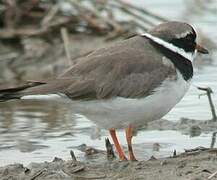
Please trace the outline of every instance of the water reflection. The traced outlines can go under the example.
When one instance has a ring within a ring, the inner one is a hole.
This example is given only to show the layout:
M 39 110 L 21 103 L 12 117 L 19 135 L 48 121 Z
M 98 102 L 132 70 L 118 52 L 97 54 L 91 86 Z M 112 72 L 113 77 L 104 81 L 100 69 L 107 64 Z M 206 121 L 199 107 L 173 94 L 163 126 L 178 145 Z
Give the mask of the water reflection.
M 55 156 L 70 158 L 69 150 L 73 149 L 81 160 L 85 160 L 83 154 L 77 147 L 82 144 L 92 145 L 96 148 L 100 149 L 104 149 L 104 138 L 108 136 L 106 130 L 98 131 L 98 129 L 92 130 L 95 128 L 94 124 L 82 116 L 72 114 L 70 106 L 54 101 L 26 101 L 13 101 L 0 104 L 0 119 L 0 164 L 5 164 L 12 163 L 14 158 L 22 162 L 27 164 L 31 161 L 51 160 Z M 189 148 L 193 148 L 199 145 L 209 147 L 211 141 L 211 146 L 214 147 L 216 134 L 208 133 L 206 134 L 202 133 L 199 127 L 192 127 L 186 135 L 176 131 L 163 131 L 149 130 L 145 131 L 142 129 L 138 132 L 136 137 L 133 139 L 136 144 L 134 144 L 135 149 L 138 159 L 149 159 L 151 155 L 158 157 L 170 156 L 175 148 L 177 152 L 179 152 Z M 126 144 L 123 131 L 119 131 L 118 135 L 122 144 Z
M 21 124 L 19 124 L 20 128 L 26 129 L 25 128 L 25 126 L 29 128 L 34 128 L 35 123 L 39 123 L 39 125 L 37 124 L 37 126 L 44 129 L 44 131 L 54 131 L 56 127 L 57 128 L 68 129 L 69 127 L 73 127 L 75 124 L 75 118 L 74 120 L 73 115 L 70 111 L 70 108 L 63 104 L 57 103 L 59 102 L 39 101 L 34 101 L 29 100 L 25 101 L 13 101 L 5 103 L 0 103 L 0 109 L 1 127 L 7 128 L 9 130 L 14 127 L 14 124 L 18 121 L 22 122 L 22 126 Z M 17 125 L 16 128 L 18 128 Z
M 56 102 L 34 101 L 13 101 L 9 102 L 0 104 L 0 134 L 1 132 L 0 141 L 0 151 L 13 148 L 18 149 L 22 152 L 31 152 L 43 148 L 47 148 L 48 146 L 39 144 L 37 139 L 44 139 L 64 136 L 68 135 L 73 136 L 73 128 L 76 124 L 75 118 L 68 107 L 62 104 Z M 64 134 L 56 134 L 56 132 L 61 132 Z M 69 132 L 68 134 L 65 132 Z

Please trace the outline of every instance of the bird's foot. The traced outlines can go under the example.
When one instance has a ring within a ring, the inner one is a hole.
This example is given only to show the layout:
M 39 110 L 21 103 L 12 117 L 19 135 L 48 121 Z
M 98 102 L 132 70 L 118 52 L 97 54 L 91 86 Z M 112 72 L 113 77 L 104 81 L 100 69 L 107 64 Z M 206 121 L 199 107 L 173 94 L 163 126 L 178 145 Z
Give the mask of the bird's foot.
M 130 153 L 129 156 L 129 160 L 132 161 L 138 161 L 135 157 L 133 153 L 132 154 L 129 152 Z

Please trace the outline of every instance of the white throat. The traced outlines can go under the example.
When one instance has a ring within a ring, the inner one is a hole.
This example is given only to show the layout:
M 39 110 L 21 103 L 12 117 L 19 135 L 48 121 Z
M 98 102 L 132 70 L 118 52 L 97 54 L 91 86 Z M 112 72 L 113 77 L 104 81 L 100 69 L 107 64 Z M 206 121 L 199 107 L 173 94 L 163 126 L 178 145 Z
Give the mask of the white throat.
M 150 35 L 152 34 L 145 33 L 141 35 L 144 36 L 152 40 L 158 44 L 162 45 L 163 46 L 168 49 L 169 49 L 174 52 L 179 54 L 180 55 L 184 57 L 192 62 L 193 62 L 194 59 L 196 55 L 197 51 L 196 49 L 194 53 L 188 52 L 187 52 L 183 49 L 176 46 L 161 39 L 157 37 Z

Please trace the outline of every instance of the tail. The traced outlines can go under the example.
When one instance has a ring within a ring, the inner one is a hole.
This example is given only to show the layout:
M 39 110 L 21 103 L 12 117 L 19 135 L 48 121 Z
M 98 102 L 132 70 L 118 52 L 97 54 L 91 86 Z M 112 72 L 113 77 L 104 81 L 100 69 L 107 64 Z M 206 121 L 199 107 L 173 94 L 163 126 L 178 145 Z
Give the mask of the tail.
M 27 83 L 20 86 L 13 87 L 9 88 L 2 88 L 2 90 L 0 85 L 0 102 L 1 102 L 13 99 L 19 99 L 23 97 L 23 96 L 34 95 L 40 95 L 57 94 L 61 93 L 65 95 L 64 90 L 65 89 L 71 85 L 74 80 L 73 79 L 69 79 L 65 78 L 67 79 L 57 79 L 38 81 L 28 81 Z
M 15 99 L 19 99 L 23 96 L 30 94 L 29 93 L 29 92 L 25 90 L 27 90 L 34 87 L 44 85 L 42 84 L 46 84 L 42 82 L 27 82 L 27 83 L 20 86 L 6 88 L 2 88 L 2 90 L 0 86 L 0 102 L 9 101 L 7 100 Z

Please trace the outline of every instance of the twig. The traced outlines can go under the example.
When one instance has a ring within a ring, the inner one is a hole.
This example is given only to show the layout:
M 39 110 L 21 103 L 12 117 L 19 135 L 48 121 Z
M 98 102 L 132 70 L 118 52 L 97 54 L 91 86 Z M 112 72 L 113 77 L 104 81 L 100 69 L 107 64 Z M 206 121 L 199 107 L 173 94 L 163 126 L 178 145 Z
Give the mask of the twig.
M 114 159 L 115 158 L 115 154 L 114 153 L 113 148 L 108 138 L 106 138 L 105 141 L 106 150 L 107 154 L 107 158 L 110 159 Z
M 32 176 L 30 180 L 34 180 L 38 177 L 44 172 L 48 170 L 46 169 L 46 168 L 39 171 L 34 175 L 33 174 L 33 178 Z
M 123 6 L 127 7 L 129 9 L 133 9 L 138 11 L 149 16 L 164 22 L 169 20 L 167 20 L 167 19 L 153 13 L 144 8 L 141 8 L 125 2 L 121 0 L 114 0 L 114 1 L 119 3 Z
M 70 49 L 69 48 L 70 46 L 68 33 L 67 28 L 63 27 L 61 29 L 61 36 L 64 44 L 64 48 L 66 55 L 67 58 L 70 66 L 71 65 L 73 64 L 71 58 Z
M 214 147 L 216 140 L 216 136 L 217 132 L 213 132 L 212 137 L 210 148 L 214 148 Z
M 63 18 L 57 22 L 51 24 L 47 27 L 42 28 L 38 29 L 34 28 L 24 28 L 10 29 L 6 29 L 0 30 L 0 38 L 3 39 L 19 37 L 25 36 L 29 37 L 30 36 L 38 36 L 43 35 L 51 31 L 56 28 L 60 28 L 58 27 L 69 24 L 72 20 L 71 18 Z
M 71 172 L 71 173 L 75 173 L 83 171 L 85 168 L 85 166 L 81 165 L 82 166 L 77 166 L 72 169 Z
M 213 93 L 212 89 L 209 87 L 206 88 L 202 87 L 197 87 L 199 90 L 206 91 L 206 93 L 208 97 L 210 107 L 212 115 L 212 120 L 216 122 L 217 120 L 217 118 L 214 105 L 212 100 L 211 93 Z
M 113 7 L 120 9 L 126 13 L 127 13 L 133 16 L 138 20 L 140 20 L 145 23 L 153 27 L 155 24 L 151 21 L 145 18 L 144 15 L 140 15 L 132 11 L 127 7 L 122 5 L 118 6 L 119 5 L 112 4 Z
M 90 176 L 88 176 L 74 175 L 73 178 L 74 176 L 77 180 L 77 178 L 80 179 L 102 179 L 106 178 L 106 175 L 92 176 L 88 175 Z
M 173 157 L 176 157 L 177 155 L 177 153 L 175 149 L 173 152 Z
M 74 151 L 70 150 L 70 154 L 73 161 L 77 161 L 76 157 L 75 156 Z
M 213 178 L 217 175 L 217 171 L 216 171 L 210 175 L 207 179 L 209 180 Z
M 200 151 L 198 152 L 205 151 L 209 150 L 209 148 L 206 148 L 202 146 L 197 147 L 192 149 L 185 149 L 185 153 L 193 152 L 197 152 Z
M 79 10 L 82 17 L 91 25 L 93 25 L 93 27 L 100 27 L 101 30 L 105 30 L 107 28 L 99 25 L 96 20 L 99 20 L 105 24 L 110 26 L 118 33 L 124 32 L 124 30 L 119 23 L 111 19 L 101 16 L 100 12 L 96 10 L 92 10 L 84 6 L 82 6 L 78 3 L 75 1 L 71 1 L 72 4 Z M 94 17 L 92 17 L 89 15 L 87 15 L 87 12 L 91 14 Z M 96 19 L 92 18 L 95 17 Z M 107 29 L 109 28 L 108 26 Z
M 47 26 L 48 24 L 54 17 L 58 11 L 58 9 L 59 9 L 57 5 L 54 5 L 48 12 L 46 16 L 42 19 L 41 24 L 43 26 Z
M 103 33 L 107 32 L 109 28 L 104 24 L 99 22 L 99 21 L 100 20 L 95 17 L 90 16 L 90 15 L 84 13 L 86 12 L 82 11 L 79 13 L 81 13 L 81 17 L 85 20 L 90 28 L 94 29 L 95 32 Z

